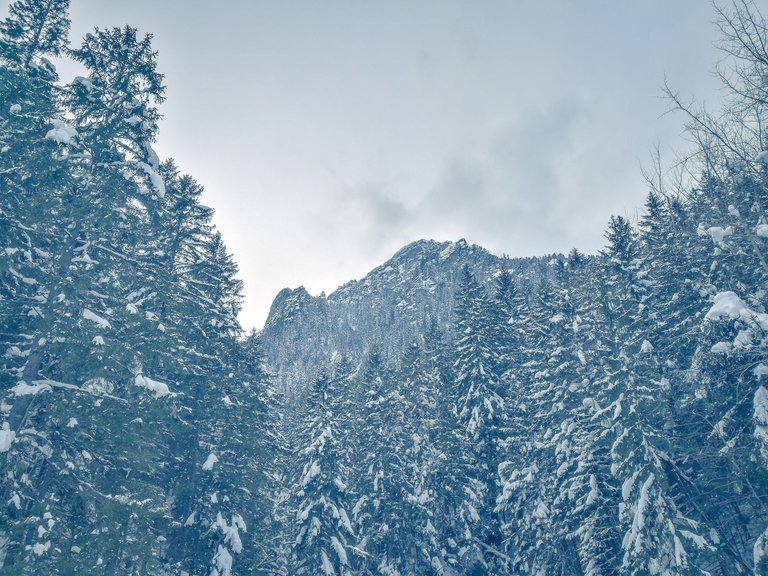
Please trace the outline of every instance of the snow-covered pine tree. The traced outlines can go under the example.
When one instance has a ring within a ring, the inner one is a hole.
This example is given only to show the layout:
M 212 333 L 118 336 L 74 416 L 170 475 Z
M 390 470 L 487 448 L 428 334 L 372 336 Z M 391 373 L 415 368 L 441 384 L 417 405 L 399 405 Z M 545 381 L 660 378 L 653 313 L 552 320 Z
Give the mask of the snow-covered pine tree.
M 498 489 L 496 470 L 498 463 L 498 450 L 505 407 L 502 392 L 501 374 L 502 366 L 500 351 L 503 347 L 497 321 L 500 316 L 492 299 L 474 277 L 466 265 L 462 270 L 456 296 L 454 333 L 455 343 L 454 379 L 452 391 L 458 423 L 456 442 L 456 452 L 452 454 L 458 470 L 454 478 L 453 494 L 457 499 L 453 520 L 459 544 L 459 554 L 467 572 L 497 570 L 507 561 L 505 555 L 500 552 L 501 538 L 498 519 L 494 510 Z
M 443 487 L 445 475 L 450 473 L 450 464 L 447 460 L 453 437 L 453 427 L 447 423 L 453 419 L 446 392 L 446 384 L 441 378 L 438 359 L 430 349 L 435 346 L 434 335 L 427 337 L 423 346 L 414 342 L 406 351 L 402 360 L 398 379 L 408 407 L 405 424 L 408 442 L 404 451 L 405 481 L 403 508 L 404 517 L 408 519 L 401 542 L 408 545 L 402 549 L 403 574 L 452 574 L 455 558 L 449 557 L 443 539 L 443 526 L 450 524 L 451 519 L 446 517 L 451 508 L 446 501 L 452 496 Z
M 342 395 L 348 393 L 348 373 L 333 379 L 324 370 L 314 382 L 307 398 L 305 412 L 296 450 L 295 471 L 291 478 L 289 507 L 292 514 L 292 551 L 289 567 L 289 574 L 303 575 L 344 576 L 354 574 L 356 535 L 350 518 L 353 502 L 348 486 L 350 472 L 341 411 Z

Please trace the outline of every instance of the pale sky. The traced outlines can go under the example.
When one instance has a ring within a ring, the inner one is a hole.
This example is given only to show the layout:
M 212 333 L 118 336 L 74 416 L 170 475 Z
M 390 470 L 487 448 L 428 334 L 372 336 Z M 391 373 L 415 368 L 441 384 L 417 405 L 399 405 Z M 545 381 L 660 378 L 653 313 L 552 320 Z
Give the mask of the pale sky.
M 567 251 L 574 246 L 591 253 L 602 247 L 605 224 L 612 213 L 635 216 L 647 193 L 640 172 L 658 142 L 665 153 L 684 148 L 681 116 L 668 116 L 659 92 L 665 76 L 683 94 L 718 103 L 711 72 L 717 58 L 713 7 L 701 0 L 609 0 L 409 1 L 111 0 L 72 0 L 72 44 L 93 28 L 130 24 L 154 35 L 160 71 L 166 75 L 167 92 L 156 150 L 205 185 L 204 202 L 216 209 L 215 221 L 240 267 L 246 295 L 241 324 L 260 328 L 279 289 L 304 285 L 311 293 L 328 292 L 377 266 L 406 243 L 417 239 L 467 240 L 500 255 L 525 256 Z M 76 73 L 65 65 L 59 69 L 65 82 Z

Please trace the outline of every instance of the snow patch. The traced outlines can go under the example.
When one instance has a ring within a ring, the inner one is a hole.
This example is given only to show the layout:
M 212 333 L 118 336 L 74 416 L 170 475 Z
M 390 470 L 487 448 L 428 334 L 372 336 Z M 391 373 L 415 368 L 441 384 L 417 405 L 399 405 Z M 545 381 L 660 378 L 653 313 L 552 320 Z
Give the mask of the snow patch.
M 219 511 L 216 518 L 215 526 L 220 529 L 225 537 L 224 542 L 229 543 L 236 554 L 242 553 L 243 547 L 239 532 L 239 528 L 241 528 L 245 531 L 245 524 L 240 515 L 236 514 L 232 516 L 232 522 L 230 526 L 226 521 Z
M 139 162 L 138 165 L 148 176 L 153 187 L 160 198 L 164 198 L 166 190 L 164 181 L 160 175 L 153 167 L 148 164 L 143 162 Z
M 331 542 L 333 547 L 339 559 L 340 565 L 344 566 L 348 565 L 348 560 L 345 548 L 335 536 L 331 536 Z
M 108 380 L 102 377 L 96 377 L 88 380 L 83 384 L 82 388 L 84 391 L 94 395 L 104 395 L 112 393 L 114 389 L 114 384 Z
M 219 545 L 212 562 L 214 568 L 211 573 L 211 576 L 231 576 L 233 558 L 225 546 Z
M 16 435 L 14 431 L 10 430 L 9 422 L 4 422 L 0 431 L 0 452 L 7 452 L 10 448 L 15 439 Z
M 45 138 L 64 144 L 70 144 L 73 138 L 77 137 L 77 132 L 74 127 L 61 120 L 53 119 L 49 123 L 54 127 L 46 133 Z
M 306 487 L 311 481 L 315 477 L 320 474 L 321 470 L 319 463 L 317 461 L 313 461 L 309 466 L 305 468 L 305 472 L 302 478 L 301 483 L 302 487 Z
M 35 395 L 52 390 L 51 385 L 44 383 L 35 383 L 31 385 L 23 381 L 22 381 L 10 389 L 16 397 L 20 396 Z
M 31 550 L 35 554 L 39 556 L 43 555 L 43 554 L 49 550 L 51 544 L 49 540 L 43 544 L 39 542 L 34 544 L 33 546 L 26 546 L 26 549 Z
M 95 89 L 92 80 L 89 78 L 78 76 L 72 80 L 72 85 L 79 84 L 83 86 L 89 93 Z
M 323 572 L 324 576 L 337 576 L 334 568 L 324 550 L 321 550 L 321 568 Z
M 144 142 L 142 145 L 146 153 L 146 157 L 148 162 L 150 166 L 156 170 L 159 170 L 160 162 L 159 156 L 148 142 Z
M 725 239 L 733 234 L 733 227 L 729 226 L 724 228 L 719 226 L 713 226 L 705 229 L 703 223 L 698 225 L 697 232 L 700 237 L 709 236 L 715 244 L 723 246 Z
M 219 460 L 217 456 L 213 453 L 210 453 L 205 461 L 202 465 L 202 469 L 208 471 L 212 470 L 214 466 Z
M 764 386 L 760 386 L 756 391 L 753 398 L 753 418 L 756 423 L 755 436 L 768 447 L 768 391 Z M 2 446 L 0 446 L 0 451 L 2 451 Z
M 708 320 L 719 320 L 723 318 L 733 320 L 740 319 L 746 322 L 753 322 L 759 326 L 762 330 L 768 331 L 768 314 L 756 312 L 750 309 L 743 300 L 731 291 L 724 291 L 716 294 L 713 298 L 713 305 L 704 317 Z
M 755 234 L 760 237 L 764 238 L 768 238 L 768 224 L 758 224 L 755 229 Z
M 9 358 L 16 357 L 21 357 L 25 355 L 23 353 L 18 346 L 12 346 L 7 349 L 5 353 L 5 357 Z
M 768 564 L 768 529 L 766 529 L 761 536 L 757 538 L 753 547 L 753 561 L 755 569 L 754 574 L 762 573 L 761 569 L 765 569 Z
M 164 383 L 152 379 L 141 374 L 137 374 L 135 378 L 134 384 L 139 387 L 145 388 L 155 393 L 155 399 L 162 397 L 172 394 L 171 393 L 168 386 Z
M 82 315 L 84 319 L 92 321 L 96 324 L 101 328 L 107 329 L 111 329 L 111 325 L 109 321 L 88 309 L 84 309 Z

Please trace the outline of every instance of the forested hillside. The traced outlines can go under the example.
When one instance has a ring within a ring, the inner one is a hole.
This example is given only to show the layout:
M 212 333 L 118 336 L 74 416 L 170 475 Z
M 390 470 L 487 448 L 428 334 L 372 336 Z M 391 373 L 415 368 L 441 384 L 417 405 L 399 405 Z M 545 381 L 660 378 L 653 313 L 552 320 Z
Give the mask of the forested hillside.
M 723 99 L 720 111 L 702 109 L 667 89 L 670 106 L 689 120 L 680 163 L 649 176 L 647 200 L 637 223 L 619 215 L 609 220 L 603 251 L 522 259 L 500 258 L 465 242 L 414 242 L 365 277 L 325 297 L 288 289 L 278 294 L 263 332 L 245 334 L 236 319 L 244 296 L 235 266 L 194 179 L 153 152 L 165 87 L 149 37 L 130 27 L 93 30 L 77 48 L 68 43 L 68 0 L 18 0 L 0 29 L 0 574 L 274 575 L 707 575 L 768 574 L 768 99 L 768 26 L 754 4 L 739 0 L 715 13 L 721 31 Z M 61 54 L 82 63 L 88 75 L 62 83 L 50 59 Z

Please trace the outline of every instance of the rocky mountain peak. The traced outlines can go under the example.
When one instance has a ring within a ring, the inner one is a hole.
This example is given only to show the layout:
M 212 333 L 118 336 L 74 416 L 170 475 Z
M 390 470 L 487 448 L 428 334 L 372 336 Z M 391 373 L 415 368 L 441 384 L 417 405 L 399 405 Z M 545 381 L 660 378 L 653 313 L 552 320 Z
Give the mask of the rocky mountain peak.
M 501 270 L 509 270 L 524 284 L 534 284 L 545 272 L 546 264 L 540 259 L 512 260 L 495 256 L 483 248 L 469 243 L 464 238 L 452 243 L 423 239 L 408 244 L 361 279 L 348 282 L 327 296 L 311 296 L 303 287 L 282 290 L 276 297 L 262 333 L 266 358 L 270 370 L 278 375 L 279 384 L 284 390 L 302 389 L 314 376 L 314 367 L 324 365 L 341 349 L 354 361 L 359 360 L 372 346 L 395 362 L 406 347 L 433 319 L 446 330 L 450 328 L 455 301 L 454 293 L 462 268 L 467 264 L 478 279 L 493 289 L 492 280 Z

